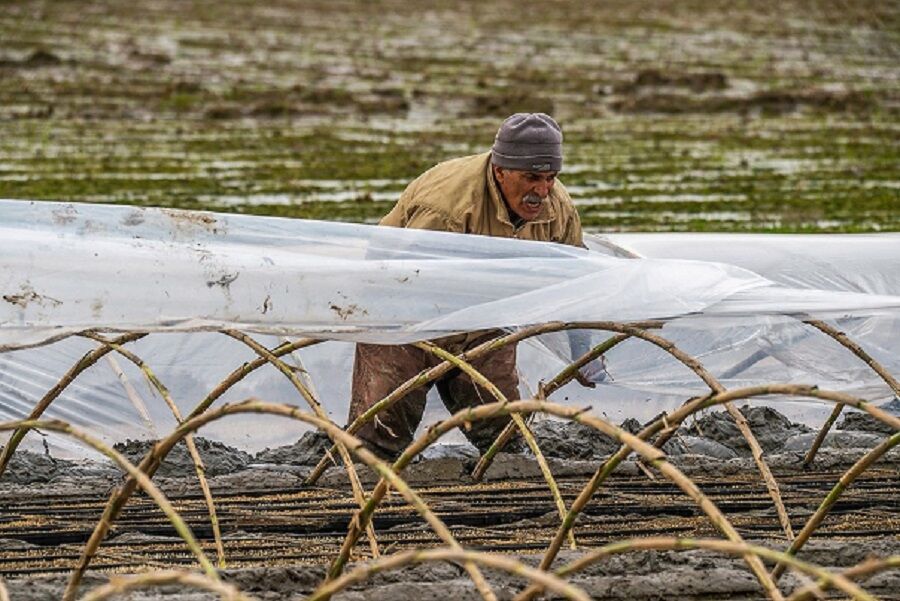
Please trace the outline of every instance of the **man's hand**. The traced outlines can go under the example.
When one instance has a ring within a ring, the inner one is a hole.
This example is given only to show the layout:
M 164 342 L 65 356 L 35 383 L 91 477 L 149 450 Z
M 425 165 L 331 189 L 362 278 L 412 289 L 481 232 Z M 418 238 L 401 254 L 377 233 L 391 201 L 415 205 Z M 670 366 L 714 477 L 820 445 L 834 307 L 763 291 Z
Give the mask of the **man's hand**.
M 607 370 L 605 356 L 601 356 L 584 366 L 576 373 L 575 378 L 582 386 L 589 388 L 595 388 L 597 383 L 608 382 L 614 381 L 612 377 Z
M 582 367 L 576 372 L 575 379 L 583 386 L 589 388 L 594 388 L 598 382 L 612 381 L 612 377 L 607 370 L 605 356 L 601 356 L 591 361 Z M 582 357 L 592 348 L 590 331 L 585 330 L 569 330 L 567 333 L 572 359 Z

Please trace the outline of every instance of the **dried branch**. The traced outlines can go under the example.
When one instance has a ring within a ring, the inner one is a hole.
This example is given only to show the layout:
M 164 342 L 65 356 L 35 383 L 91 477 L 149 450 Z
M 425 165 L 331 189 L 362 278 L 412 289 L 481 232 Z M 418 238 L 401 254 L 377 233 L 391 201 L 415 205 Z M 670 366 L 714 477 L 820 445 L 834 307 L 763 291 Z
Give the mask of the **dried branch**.
M 206 556 L 190 529 L 170 503 L 164 494 L 155 486 L 149 478 L 113 448 L 83 431 L 65 422 L 57 420 L 19 420 L 0 423 L 0 431 L 39 429 L 58 432 L 76 439 L 98 451 L 113 461 L 129 474 L 153 500 L 161 510 L 198 560 L 208 577 L 214 580 L 218 579 L 216 569 Z
M 887 383 L 896 396 L 900 397 L 900 383 L 879 363 L 843 332 L 836 329 L 820 320 L 804 320 L 805 323 L 819 330 L 839 343 L 850 351 L 864 362 Z M 838 405 L 823 425 L 803 461 L 803 466 L 807 467 L 811 464 L 826 436 L 843 409 L 843 405 Z
M 855 599 L 867 601 L 875 601 L 874 597 L 866 592 L 842 574 L 836 574 L 816 565 L 798 560 L 782 552 L 755 545 L 714 539 L 697 539 L 670 537 L 653 537 L 622 541 L 610 544 L 590 552 L 575 561 L 556 571 L 556 575 L 562 577 L 574 574 L 614 554 L 644 550 L 688 550 L 703 549 L 716 551 L 731 555 L 750 555 L 759 558 L 785 562 L 798 571 L 818 577 L 822 582 L 835 586 Z M 542 585 L 534 584 L 517 596 L 513 601 L 522 601 L 542 592 Z
M 843 474 L 839 480 L 825 498 L 787 550 L 787 554 L 794 555 L 803 546 L 822 522 L 830 509 L 847 487 L 851 485 L 853 481 L 886 453 L 900 443 L 900 432 L 897 432 L 883 441 L 861 458 Z M 772 571 L 772 576 L 777 580 L 784 571 L 784 565 L 780 562 Z
M 621 342 L 631 337 L 627 334 L 617 334 L 591 349 L 574 362 L 568 365 L 548 383 L 539 385 L 538 398 L 545 399 L 572 380 L 580 369 Z M 509 424 L 499 435 L 489 448 L 479 459 L 472 472 L 472 477 L 477 481 L 481 480 L 498 452 L 506 445 L 513 436 L 515 424 Z
M 323 420 L 331 421 L 327 414 L 307 386 L 303 384 L 292 369 L 262 345 L 249 336 L 241 332 L 233 330 L 223 330 L 222 333 L 244 343 L 261 357 L 271 364 L 289 379 L 291 383 L 314 412 L 316 416 Z M 360 507 L 364 506 L 366 499 L 351 457 L 347 449 L 339 443 L 335 442 L 337 449 L 346 469 L 354 498 Z M 374 529 L 371 525 L 366 529 L 373 557 L 379 557 L 379 549 Z
M 39 419 L 50 405 L 78 375 L 101 359 L 105 355 L 113 350 L 111 346 L 101 344 L 101 346 L 85 354 L 69 370 L 44 396 L 35 406 L 28 418 L 30 420 Z M 12 456 L 27 432 L 27 429 L 14 431 L 9 440 L 0 453 L 0 478 L 4 472 Z M 147 333 L 128 333 L 117 338 L 113 341 L 118 344 L 124 344 L 144 337 Z
M 714 405 L 737 400 L 769 395 L 802 396 L 855 406 L 894 428 L 900 430 L 900 419 L 858 398 L 841 393 L 822 390 L 812 386 L 785 384 L 774 384 L 770 385 L 749 387 L 692 399 L 670 414 L 664 420 L 662 417 L 647 425 L 637 436 L 643 441 L 665 429 L 675 429 L 689 416 L 699 411 Z M 561 548 L 566 536 L 566 529 L 572 527 L 577 517 L 606 479 L 632 451 L 628 446 L 624 445 L 602 464 L 584 487 L 570 507 L 569 513 L 546 551 L 540 565 L 542 569 L 549 569 Z
M 561 519 L 565 518 L 567 510 L 558 486 L 546 460 L 533 434 L 519 414 L 511 413 L 511 421 L 519 430 L 535 457 L 540 469 L 553 497 Z M 417 343 L 417 347 L 432 353 L 446 361 L 449 361 L 469 376 L 473 382 L 485 388 L 497 401 L 504 403 L 508 401 L 499 389 L 479 372 L 473 368 L 471 364 L 459 358 L 445 350 L 431 343 Z M 578 547 L 573 533 L 570 529 L 569 534 L 570 547 L 574 549 Z
M 159 571 L 129 576 L 113 575 L 108 583 L 97 587 L 87 592 L 81 601 L 101 601 L 135 589 L 174 584 L 178 584 L 219 594 L 224 601 L 253 601 L 253 598 L 241 592 L 233 585 L 211 579 L 202 575 L 188 572 L 171 570 L 172 571 Z
M 72 601 L 81 579 L 114 520 L 118 517 L 137 485 L 137 480 L 129 477 L 125 483 L 112 492 L 101 516 L 90 537 L 76 566 L 72 572 L 63 595 L 63 601 Z M 216 400 L 229 389 L 260 366 L 267 364 L 265 359 L 260 358 L 243 364 L 228 375 L 194 408 L 188 418 L 201 414 Z M 139 469 L 151 479 L 172 447 L 164 449 L 154 448 L 144 457 L 139 465 Z M 273 355 L 279 357 L 294 350 L 316 344 L 322 341 L 313 339 L 301 339 L 291 343 L 282 344 L 272 349 Z
M 225 552 L 218 519 L 213 498 L 205 473 L 205 468 L 192 434 L 184 438 L 195 469 L 208 512 L 216 548 L 218 568 L 226 568 Z M 153 387 L 161 396 L 179 424 L 183 421 L 181 414 L 168 389 L 159 379 L 150 367 L 137 355 L 119 345 L 95 333 L 85 333 L 84 336 L 112 347 L 115 351 L 138 367 Z
M 590 597 L 582 590 L 545 571 L 529 567 L 507 556 L 463 550 L 447 549 L 405 551 L 385 557 L 378 561 L 366 564 L 342 576 L 323 585 L 307 598 L 307 601 L 320 601 L 326 599 L 351 585 L 363 582 L 374 574 L 403 567 L 407 565 L 436 561 L 479 563 L 486 566 L 520 576 L 568 599 L 580 601 L 589 601 Z
M 805 468 L 812 464 L 817 453 L 831 428 L 843 410 L 844 404 L 837 404 L 833 409 L 830 415 L 820 429 L 810 448 L 804 458 L 802 465 Z
M 544 412 L 593 427 L 641 455 L 696 502 L 717 528 L 731 540 L 742 542 L 741 537 L 715 505 L 697 488 L 695 484 L 674 466 L 666 461 L 662 452 L 651 445 L 603 419 L 587 414 L 583 410 L 538 400 L 492 403 L 466 409 L 431 427 L 420 437 L 408 446 L 394 464 L 393 469 L 399 473 L 416 455 L 439 439 L 443 434 L 465 423 L 516 412 L 523 413 Z M 387 483 L 383 478 L 373 491 L 368 504 L 353 520 L 339 557 L 332 565 L 329 577 L 336 578 L 346 561 L 363 524 L 367 522 L 387 491 Z M 753 556 L 747 556 L 746 561 L 771 598 L 781 601 L 781 597 L 761 562 Z M 573 513 L 571 508 L 567 518 Z M 548 569 L 542 565 L 540 569 Z
M 863 578 L 890 569 L 895 569 L 900 568 L 900 555 L 894 555 L 885 559 L 870 558 L 842 572 L 841 576 L 850 580 Z M 813 583 L 798 590 L 788 597 L 787 601 L 806 601 L 814 597 L 817 592 L 824 592 L 830 587 L 832 583 L 821 579 L 817 582 Z
M 618 331 L 627 327 L 636 327 L 647 328 L 662 327 L 663 322 L 649 321 L 623 325 L 613 322 L 551 322 L 533 326 L 487 341 L 460 355 L 461 360 L 470 362 L 482 356 L 504 347 L 541 334 L 573 329 L 609 329 Z M 436 366 L 422 371 L 402 384 L 386 397 L 376 403 L 347 426 L 346 430 L 351 433 L 358 431 L 364 424 L 372 420 L 376 414 L 397 402 L 413 390 L 439 379 L 454 367 L 450 362 L 444 361 Z M 329 464 L 327 456 L 324 456 L 310 473 L 305 482 L 308 486 L 315 484 L 327 468 Z

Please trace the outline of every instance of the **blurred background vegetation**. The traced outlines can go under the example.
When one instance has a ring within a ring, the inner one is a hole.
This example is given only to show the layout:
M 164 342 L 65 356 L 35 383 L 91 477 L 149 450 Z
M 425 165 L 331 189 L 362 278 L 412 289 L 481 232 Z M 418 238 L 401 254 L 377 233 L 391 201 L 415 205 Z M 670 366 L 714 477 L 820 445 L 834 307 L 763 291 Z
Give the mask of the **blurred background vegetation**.
M 516 110 L 551 112 L 564 127 L 567 155 L 562 180 L 575 198 L 585 226 L 594 231 L 900 231 L 900 2 L 805 0 L 555 1 L 539 3 L 498 0 L 463 2 L 236 0 L 227 1 L 0 0 L 0 197 L 148 205 L 309 218 L 374 222 L 388 210 L 407 182 L 440 159 L 488 150 L 500 120 Z

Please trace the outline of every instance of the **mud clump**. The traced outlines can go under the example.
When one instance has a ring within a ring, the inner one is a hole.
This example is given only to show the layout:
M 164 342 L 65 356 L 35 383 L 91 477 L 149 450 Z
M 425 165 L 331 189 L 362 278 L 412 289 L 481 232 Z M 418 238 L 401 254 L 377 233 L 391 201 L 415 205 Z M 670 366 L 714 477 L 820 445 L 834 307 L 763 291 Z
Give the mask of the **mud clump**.
M 632 434 L 638 434 L 642 430 L 643 426 L 639 421 L 634 418 L 627 418 L 620 424 L 620 428 Z M 660 417 L 659 415 L 651 419 L 649 423 L 653 422 Z
M 530 427 L 544 456 L 562 459 L 578 459 L 583 460 L 603 458 L 615 452 L 621 446 L 616 441 L 593 428 L 579 423 L 550 419 L 544 419 L 534 422 Z
M 17 450 L 13 455 L 2 477 L 2 481 L 18 484 L 46 483 L 58 476 L 63 474 L 73 467 L 74 462 L 61 459 L 56 459 L 48 455 L 36 453 L 24 450 Z
M 319 461 L 332 446 L 332 441 L 327 435 L 319 431 L 310 431 L 305 433 L 296 443 L 271 449 L 265 449 L 256 454 L 254 458 L 255 463 L 294 465 L 305 466 L 315 466 Z
M 740 409 L 764 452 L 769 453 L 781 450 L 789 439 L 798 434 L 810 432 L 810 428 L 801 424 L 794 423 L 776 410 L 766 407 L 753 407 L 745 406 Z M 727 412 L 720 411 L 708 414 L 698 419 L 688 428 L 682 428 L 683 435 L 696 435 L 720 444 L 730 449 L 740 456 L 750 456 L 750 449 L 733 419 Z
M 679 72 L 669 73 L 654 69 L 647 69 L 638 72 L 633 81 L 619 88 L 618 92 L 630 92 L 649 87 L 671 87 L 686 88 L 695 93 L 700 93 L 712 90 L 723 90 L 729 86 L 728 77 L 722 72 L 693 72 L 683 73 Z
M 880 407 L 881 409 L 890 413 L 896 416 L 900 416 L 900 397 L 894 397 L 891 401 Z
M 574 422 L 551 419 L 535 421 L 531 428 L 542 451 L 546 457 L 568 461 L 603 460 L 616 452 L 622 444 L 588 426 Z M 707 435 L 704 427 L 703 434 L 698 435 L 693 426 L 689 429 L 682 427 L 675 436 L 664 445 L 663 451 L 670 456 L 699 455 L 722 460 L 729 460 L 739 457 L 738 451 L 721 442 L 727 439 L 733 429 L 734 435 L 743 440 L 736 426 L 726 414 L 722 414 L 726 423 L 720 425 L 717 417 L 713 427 L 709 428 L 712 435 Z M 777 437 L 769 434 L 767 439 L 778 438 L 769 442 L 768 446 L 774 448 L 781 445 L 788 435 L 780 433 L 782 429 L 778 425 L 791 424 L 788 420 L 773 410 L 763 414 L 754 408 L 751 412 L 758 423 L 751 425 L 755 433 L 758 427 L 763 433 L 773 430 L 772 424 L 778 424 L 773 428 L 779 433 Z M 636 435 L 647 425 L 657 420 L 661 416 L 656 416 L 644 424 L 633 418 L 628 418 L 619 425 L 621 429 Z
M 213 476 L 222 475 L 245 469 L 251 461 L 251 456 L 247 453 L 219 442 L 199 437 L 195 437 L 195 442 L 200 456 L 205 467 L 206 476 Z M 196 470 L 186 445 L 183 441 L 179 441 L 167 456 L 157 472 L 160 477 L 184 477 L 196 474 Z M 115 450 L 123 454 L 128 460 L 137 465 L 153 447 L 156 441 L 130 440 L 114 445 Z
M 6 469 L 0 479 L 1 491 L 8 492 L 24 486 L 27 490 L 32 484 L 44 491 L 50 490 L 55 494 L 77 494 L 92 491 L 106 491 L 121 480 L 122 470 L 111 462 L 86 459 L 70 460 L 55 458 L 50 455 L 19 449 L 13 455 Z
M 603 460 L 617 451 L 622 444 L 588 426 L 574 422 L 551 419 L 535 421 L 531 428 L 544 455 L 550 458 L 568 461 Z M 699 455 L 722 460 L 730 460 L 739 456 L 738 451 L 722 443 L 731 435 L 724 433 L 734 431 L 734 435 L 743 440 L 734 422 L 719 425 L 718 418 L 710 429 L 712 436 L 708 436 L 705 430 L 699 436 L 694 429 L 681 428 L 676 436 L 669 440 L 663 448 L 664 453 L 672 456 Z M 751 426 L 756 433 L 757 426 L 763 432 L 773 430 L 772 424 L 790 424 L 788 420 L 773 410 L 764 414 L 755 409 L 751 412 L 759 423 Z M 656 416 L 644 424 L 633 418 L 628 418 L 618 427 L 632 434 L 637 434 L 648 424 L 657 420 L 661 416 Z M 780 434 L 775 438 L 770 433 L 767 439 L 778 438 L 769 442 L 768 446 L 774 448 L 781 445 L 788 435 Z M 726 422 L 731 420 L 730 416 L 722 414 Z M 775 426 L 774 430 L 780 432 L 782 428 Z
M 822 443 L 823 447 L 838 450 L 872 449 L 884 439 L 883 435 L 868 432 L 848 430 L 844 431 L 829 432 Z M 812 431 L 794 436 L 786 441 L 782 449 L 786 452 L 804 453 L 810 448 L 816 436 Z
M 867 413 L 859 411 L 852 411 L 845 414 L 841 422 L 836 426 L 838 430 L 872 432 L 884 434 L 893 434 L 895 429 Z M 879 407 L 883 410 L 894 415 L 900 416 L 900 399 L 895 397 L 888 403 Z
M 738 457 L 738 454 L 732 449 L 716 441 L 701 437 L 679 434 L 672 439 L 666 442 L 662 449 L 666 454 L 671 456 L 692 455 L 698 455 L 723 460 L 730 460 Z
M 891 426 L 875 418 L 867 413 L 862 413 L 855 412 L 846 414 L 843 419 L 837 426 L 837 430 L 848 431 L 857 431 L 874 432 L 888 434 L 893 434 L 894 430 Z
M 477 448 L 470 443 L 445 443 L 433 445 L 426 448 L 416 459 L 421 460 L 456 459 L 462 461 L 470 461 L 473 465 L 479 458 L 480 454 Z M 509 452 L 511 448 L 517 447 L 521 447 L 522 443 L 520 438 L 516 438 L 503 449 Z

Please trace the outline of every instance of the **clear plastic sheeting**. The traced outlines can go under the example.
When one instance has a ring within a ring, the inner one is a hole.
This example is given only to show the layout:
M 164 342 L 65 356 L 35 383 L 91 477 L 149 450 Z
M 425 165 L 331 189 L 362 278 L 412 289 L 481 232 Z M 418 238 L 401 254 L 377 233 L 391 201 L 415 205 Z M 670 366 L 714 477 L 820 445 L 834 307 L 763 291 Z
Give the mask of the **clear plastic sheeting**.
M 877 295 L 900 295 L 900 234 L 820 234 L 816 235 L 681 233 L 655 233 L 651 234 L 612 234 L 605 238 L 589 237 L 589 244 L 604 252 L 616 252 L 621 256 L 661 257 L 702 261 L 712 259 L 741 267 L 759 274 L 776 283 L 801 289 L 860 292 Z
M 112 206 L 0 200 L 0 419 L 21 419 L 96 342 L 76 334 L 87 330 L 152 333 L 126 346 L 151 367 L 186 415 L 232 370 L 257 356 L 245 345 L 216 331 L 226 328 L 241 330 L 270 347 L 288 338 L 308 336 L 331 340 L 286 356 L 284 360 L 308 373 L 318 397 L 336 422 L 345 422 L 354 341 L 400 343 L 489 328 L 514 329 L 549 321 L 666 320 L 658 333 L 697 359 L 728 388 L 771 382 L 813 384 L 881 402 L 893 397 L 890 388 L 864 362 L 803 320 L 820 318 L 844 332 L 894 375 L 900 372 L 900 236 L 613 235 L 587 238 L 589 250 L 544 243 L 360 225 Z M 112 352 L 74 381 L 45 413 L 90 429 L 110 441 L 156 436 L 174 427 L 174 417 L 137 367 Z M 551 398 L 586 405 L 614 419 L 646 419 L 708 389 L 696 375 L 661 349 L 645 341 L 630 338 L 606 354 L 606 372 L 593 390 L 570 383 Z M 270 418 L 243 416 L 212 423 L 202 434 L 250 450 L 295 441 L 303 427 Z M 553 333 L 519 344 L 522 396 L 528 396 L 572 360 L 566 333 Z M 263 366 L 224 395 L 216 404 L 252 397 L 304 405 L 289 382 L 271 366 Z M 795 420 L 818 422 L 832 407 L 794 399 L 776 406 Z M 51 446 L 78 455 L 74 447 L 50 435 Z M 592 345 L 607 339 L 610 332 L 590 331 Z M 30 434 L 24 447 L 43 444 L 40 437 Z M 430 405 L 425 424 L 443 410 Z
M 359 225 L 114 206 L 8 201 L 0 203 L 0 290 L 0 348 L 13 349 L 89 329 L 160 331 L 236 329 L 257 333 L 316 336 L 389 343 L 426 339 L 461 331 L 520 326 L 548 321 L 669 319 L 690 314 L 754 315 L 804 312 L 863 313 L 900 307 L 900 297 L 839 290 L 788 289 L 750 271 L 729 264 L 665 258 L 626 259 L 555 244 Z

